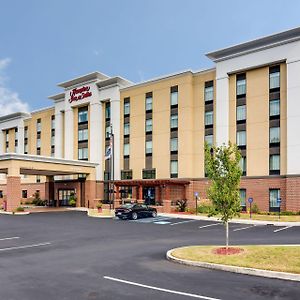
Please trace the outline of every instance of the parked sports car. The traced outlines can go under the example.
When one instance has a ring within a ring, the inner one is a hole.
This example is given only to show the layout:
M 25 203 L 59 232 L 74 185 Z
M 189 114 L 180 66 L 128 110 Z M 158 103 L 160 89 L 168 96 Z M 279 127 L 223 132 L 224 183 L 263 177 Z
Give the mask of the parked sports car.
M 141 204 L 125 204 L 120 207 L 115 209 L 115 216 L 121 219 L 131 219 L 135 220 L 142 217 L 156 217 L 157 215 L 157 210 L 154 208 Z

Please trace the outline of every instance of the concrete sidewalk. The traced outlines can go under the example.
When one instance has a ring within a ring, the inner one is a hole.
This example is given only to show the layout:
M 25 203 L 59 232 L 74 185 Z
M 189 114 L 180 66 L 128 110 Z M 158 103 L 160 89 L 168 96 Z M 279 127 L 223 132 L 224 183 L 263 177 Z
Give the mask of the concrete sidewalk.
M 269 221 L 256 220 L 246 219 L 239 219 L 235 218 L 235 219 L 230 220 L 229 224 L 230 223 L 248 224 L 253 225 L 265 225 L 284 226 L 300 226 L 300 222 L 289 222 Z M 211 217 L 195 215 L 185 215 L 173 213 L 159 213 L 160 216 L 170 217 L 172 218 L 193 219 L 197 220 L 214 221 L 219 221 L 220 223 L 220 219 L 216 217 Z

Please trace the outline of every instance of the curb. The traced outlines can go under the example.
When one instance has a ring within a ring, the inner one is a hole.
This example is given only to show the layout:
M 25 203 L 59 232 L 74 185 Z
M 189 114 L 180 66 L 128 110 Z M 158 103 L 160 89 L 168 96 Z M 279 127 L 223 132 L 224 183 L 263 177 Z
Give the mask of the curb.
M 300 226 L 300 222 L 287 222 L 269 221 L 257 220 L 237 219 L 232 219 L 228 222 L 231 223 L 245 224 L 254 225 L 265 225 L 284 226 Z M 184 219 L 193 219 L 197 220 L 214 221 L 221 222 L 219 218 L 195 215 L 184 215 L 173 213 L 159 213 L 160 216 L 173 217 Z
M 172 251 L 176 250 L 178 248 L 174 248 L 166 252 L 166 258 L 170 261 L 184 265 L 205 268 L 214 270 L 218 270 L 230 272 L 247 275 L 263 277 L 267 278 L 287 280 L 294 281 L 300 281 L 300 275 L 291 273 L 271 271 L 259 269 L 243 267 L 239 267 L 235 266 L 218 264 L 203 262 L 198 262 L 182 259 L 177 258 L 172 255 Z
M 28 215 L 31 213 L 29 212 L 14 212 L 0 211 L 0 214 L 9 215 Z

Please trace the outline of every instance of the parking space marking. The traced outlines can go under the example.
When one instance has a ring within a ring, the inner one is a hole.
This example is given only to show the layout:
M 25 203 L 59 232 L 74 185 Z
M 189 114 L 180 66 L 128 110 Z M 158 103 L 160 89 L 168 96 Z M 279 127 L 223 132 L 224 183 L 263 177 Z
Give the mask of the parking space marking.
M 294 227 L 292 226 L 288 226 L 274 230 L 274 233 L 284 230 Z
M 235 229 L 232 231 L 238 231 L 245 230 L 251 228 L 256 227 L 256 225 L 252 225 L 250 226 L 244 227 Z
M 170 226 L 181 224 L 186 223 L 197 221 L 198 220 L 185 220 L 187 221 L 182 221 L 170 224 Z
M 199 229 L 205 228 L 208 227 L 220 225 L 222 223 L 213 223 L 215 224 L 210 224 L 202 226 L 199 227 Z
M 142 223 L 151 223 L 163 221 L 170 220 L 170 218 L 168 217 L 157 217 L 155 218 L 147 218 L 143 219 L 131 220 L 131 222 Z
M 164 221 L 157 221 L 152 223 L 155 223 L 153 224 L 165 225 L 169 224 L 172 222 Z
M 51 245 L 50 241 L 45 243 L 34 244 L 28 245 L 19 246 L 4 248 L 0 248 L 0 250 L 1 252 L 13 250 L 22 249 L 37 247 Z
M 112 277 L 107 276 L 103 276 L 103 278 L 109 280 L 117 282 L 124 283 L 130 285 L 136 286 L 148 289 L 159 291 L 168 293 L 180 295 L 188 297 L 196 298 L 200 299 L 213 300 L 221 300 L 221 299 L 204 296 L 200 295 L 183 292 L 173 290 L 147 285 L 142 284 L 130 281 L 120 279 Z
M 15 239 L 19 239 L 21 237 L 8 237 L 6 238 L 0 238 L 0 241 L 9 240 Z

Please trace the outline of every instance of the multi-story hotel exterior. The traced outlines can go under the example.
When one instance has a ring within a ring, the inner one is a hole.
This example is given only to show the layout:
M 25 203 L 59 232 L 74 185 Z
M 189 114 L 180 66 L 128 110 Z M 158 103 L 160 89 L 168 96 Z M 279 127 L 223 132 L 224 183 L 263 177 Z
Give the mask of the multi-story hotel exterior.
M 195 206 L 194 192 L 199 193 L 201 199 L 205 198 L 208 183 L 204 170 L 204 143 L 219 145 L 230 141 L 238 145 L 242 154 L 241 167 L 243 171 L 241 186 L 241 206 L 246 207 L 248 197 L 252 197 L 262 211 L 274 211 L 278 209 L 278 198 L 282 198 L 281 209 L 300 212 L 300 140 L 298 133 L 300 118 L 300 27 L 210 53 L 206 56 L 215 62 L 215 68 L 195 72 L 186 71 L 135 84 L 121 77 L 110 77 L 96 72 L 59 84 L 63 90 L 60 94 L 49 97 L 53 102 L 52 107 L 29 113 L 17 113 L 0 118 L 0 171 L 4 173 L 1 178 L 0 195 L 7 203 L 9 209 L 13 209 L 37 191 L 53 205 L 65 205 L 70 194 L 74 192 L 77 198 L 77 205 L 93 207 L 98 200 L 108 200 L 112 191 L 109 181 L 113 172 L 113 197 L 117 202 L 124 197 L 162 206 L 162 210 L 169 211 L 176 200 L 187 199 L 190 206 Z M 113 159 L 105 159 L 105 154 L 111 143 L 111 129 L 114 137 Z

